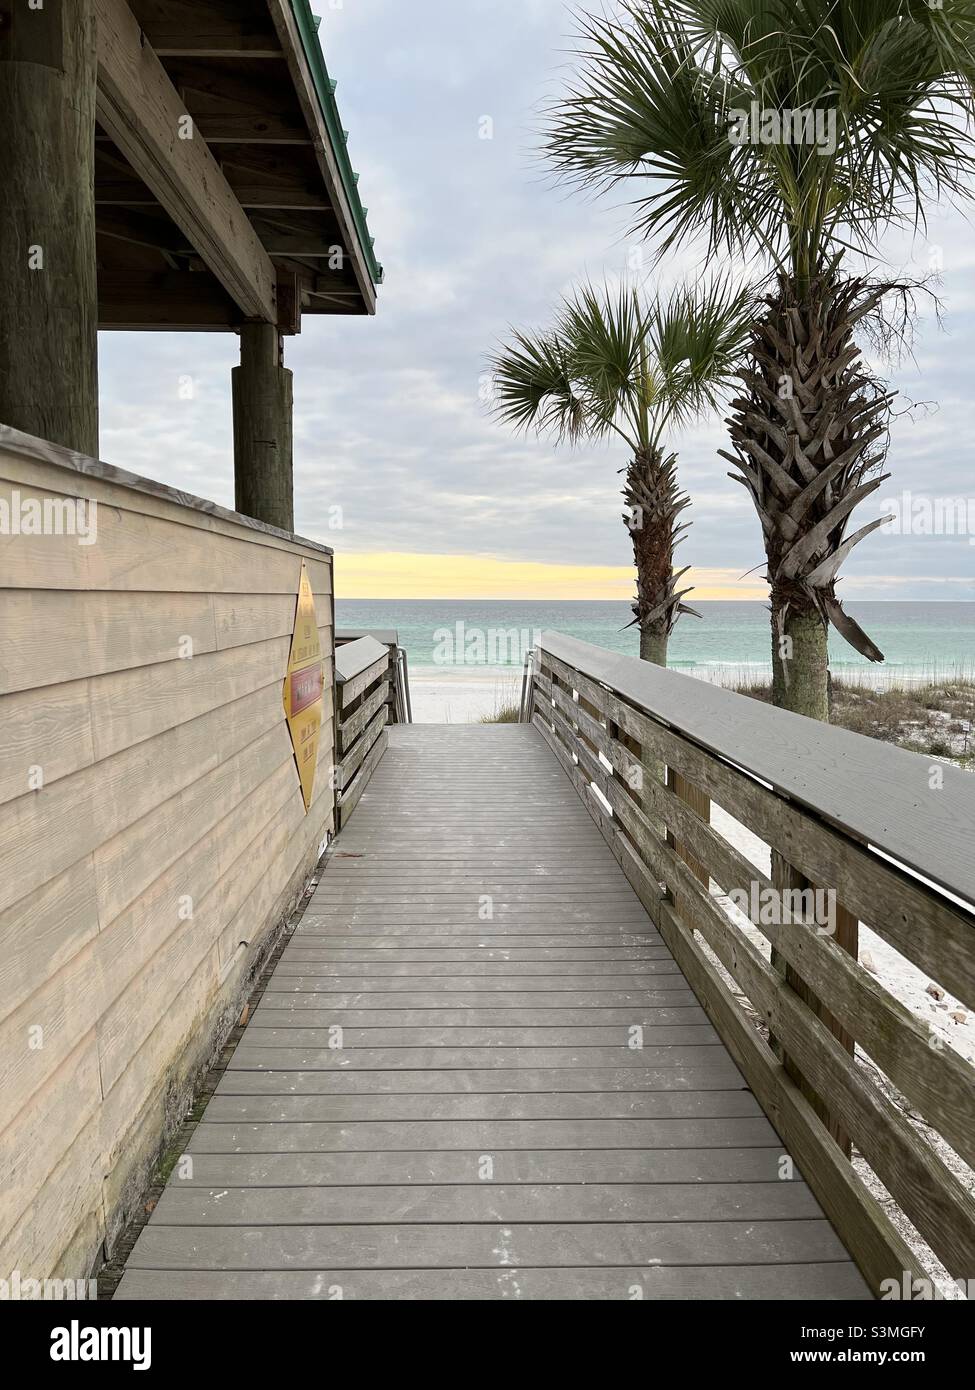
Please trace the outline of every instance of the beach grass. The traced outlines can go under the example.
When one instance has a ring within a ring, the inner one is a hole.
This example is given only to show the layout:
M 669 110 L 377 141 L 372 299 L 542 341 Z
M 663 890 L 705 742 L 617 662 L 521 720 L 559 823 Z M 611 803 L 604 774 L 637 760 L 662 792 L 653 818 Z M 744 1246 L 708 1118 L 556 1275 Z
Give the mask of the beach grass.
M 891 684 L 876 688 L 834 677 L 831 684 L 831 722 L 849 730 L 931 756 L 948 759 L 968 768 L 975 768 L 975 680 L 963 679 L 938 680 L 908 685 Z M 771 700 L 771 687 L 765 682 L 747 681 L 735 685 L 737 692 L 767 702 Z
M 498 704 L 492 713 L 481 716 L 478 722 L 485 724 L 500 724 L 519 723 L 521 718 L 521 703 L 505 700 Z

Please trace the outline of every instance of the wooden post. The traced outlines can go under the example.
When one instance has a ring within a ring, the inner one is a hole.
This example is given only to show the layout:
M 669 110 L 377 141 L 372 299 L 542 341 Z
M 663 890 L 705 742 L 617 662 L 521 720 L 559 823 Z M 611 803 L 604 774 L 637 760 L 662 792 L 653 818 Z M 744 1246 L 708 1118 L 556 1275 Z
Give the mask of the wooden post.
M 850 1055 L 855 1054 L 855 1040 L 827 1009 L 794 968 L 788 964 L 779 952 L 773 949 L 771 953 L 771 964 L 785 977 L 786 981 L 814 1013 L 820 1018 Z M 824 1101 L 805 1079 L 797 1066 L 773 1036 L 770 1042 L 789 1074 L 812 1105 L 837 1144 L 847 1157 L 851 1157 L 852 1145 L 849 1134 L 830 1114 Z M 859 946 L 859 922 L 856 915 L 837 903 L 834 942 L 856 960 Z M 772 878 L 774 886 L 782 893 L 788 890 L 804 892 L 815 886 L 776 851 L 772 852 Z M 804 927 L 800 924 L 794 924 L 786 930 L 815 930 L 815 927 Z
M 291 533 L 294 529 L 293 492 L 293 374 L 283 366 L 282 338 L 275 324 L 247 323 L 240 329 L 241 365 L 233 370 L 233 403 L 236 507 L 239 512 Z
M 3 133 L 3 208 L 0 217 L 0 422 L 93 457 L 98 453 L 97 354 L 98 309 L 95 242 L 94 157 L 97 56 L 92 0 L 49 0 L 41 7 L 32 7 L 27 0 L 0 0 L 0 129 Z
M 672 767 L 666 767 L 666 785 L 672 794 L 691 808 L 704 823 L 710 823 L 710 799 L 707 793 L 686 779 Z M 707 891 L 710 884 L 710 876 L 708 867 L 683 847 L 669 828 L 666 833 L 667 843 L 684 862 Z M 672 890 L 671 895 L 676 913 L 682 916 L 680 893 Z
M 711 804 L 709 794 L 685 779 L 675 768 L 667 767 L 666 784 L 673 794 L 693 810 L 704 824 L 709 824 L 711 816 Z M 678 842 L 672 832 L 668 832 L 668 842 L 707 890 L 710 884 L 709 868 L 699 860 Z

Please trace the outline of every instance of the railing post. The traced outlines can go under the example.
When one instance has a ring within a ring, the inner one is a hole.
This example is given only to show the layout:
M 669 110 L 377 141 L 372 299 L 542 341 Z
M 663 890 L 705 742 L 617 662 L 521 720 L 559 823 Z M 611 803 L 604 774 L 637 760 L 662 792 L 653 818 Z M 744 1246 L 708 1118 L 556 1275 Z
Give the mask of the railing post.
M 685 778 L 673 768 L 666 768 L 666 786 L 671 793 L 687 805 L 706 823 L 710 823 L 710 799 L 708 794 Z M 671 831 L 667 828 L 666 835 L 667 843 L 707 890 L 710 885 L 710 875 L 706 865 L 683 847 Z M 672 893 L 675 909 L 682 917 L 679 895 Z
M 771 952 L 771 963 L 803 1001 L 822 1021 L 851 1056 L 855 1054 L 855 1040 L 830 1012 L 797 971 L 773 948 Z M 832 1117 L 824 1101 L 805 1079 L 797 1066 L 774 1037 L 770 1037 L 770 1043 L 781 1059 L 787 1072 L 800 1088 L 842 1151 L 850 1158 L 852 1150 L 851 1139 L 844 1127 Z M 784 903 L 786 892 L 806 892 L 814 889 L 814 885 L 778 852 L 772 851 L 772 881 Z M 834 942 L 856 960 L 858 956 L 859 924 L 857 916 L 835 903 Z M 801 923 L 783 924 L 786 930 L 818 930 L 815 924 L 807 926 Z

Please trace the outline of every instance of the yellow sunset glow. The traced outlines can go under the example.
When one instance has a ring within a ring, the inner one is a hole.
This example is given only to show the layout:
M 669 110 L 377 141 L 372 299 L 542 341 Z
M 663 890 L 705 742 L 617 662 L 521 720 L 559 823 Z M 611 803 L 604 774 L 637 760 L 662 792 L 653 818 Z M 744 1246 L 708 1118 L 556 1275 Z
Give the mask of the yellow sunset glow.
M 335 555 L 335 589 L 338 598 L 407 599 L 471 599 L 628 600 L 634 595 L 634 569 L 624 566 L 590 566 L 506 560 L 493 555 L 418 554 L 401 552 L 356 553 Z M 695 600 L 766 600 L 768 587 L 756 576 L 741 578 L 735 571 L 716 568 L 693 569 L 684 579 L 693 586 Z

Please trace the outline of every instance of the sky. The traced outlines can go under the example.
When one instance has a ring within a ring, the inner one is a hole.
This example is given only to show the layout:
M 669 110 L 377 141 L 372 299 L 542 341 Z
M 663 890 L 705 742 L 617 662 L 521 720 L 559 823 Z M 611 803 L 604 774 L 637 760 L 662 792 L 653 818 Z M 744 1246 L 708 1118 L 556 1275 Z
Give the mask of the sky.
M 633 591 L 632 551 L 621 517 L 619 445 L 556 449 L 549 441 L 514 436 L 492 420 L 485 402 L 487 356 L 512 326 L 543 326 L 559 298 L 582 280 L 618 277 L 639 261 L 640 244 L 628 237 L 627 193 L 596 201 L 555 185 L 534 150 L 540 103 L 558 92 L 571 69 L 572 12 L 558 0 L 318 0 L 322 43 L 385 277 L 376 318 L 307 317 L 300 337 L 286 339 L 286 364 L 294 370 L 296 531 L 335 548 L 337 593 L 343 597 L 629 598 Z M 911 359 L 883 368 L 901 397 L 888 463 L 893 477 L 862 510 L 862 523 L 881 513 L 880 503 L 974 497 L 972 403 L 975 384 L 975 237 L 969 213 L 935 210 L 924 234 L 883 246 L 889 265 L 917 277 L 938 271 L 943 324 L 925 307 Z M 100 339 L 101 457 L 112 464 L 233 507 L 231 374 L 239 353 L 234 334 L 103 334 Z M 762 532 L 750 500 L 718 455 L 726 431 L 717 416 L 674 437 L 693 526 L 677 557 L 691 567 L 697 598 L 764 599 Z M 852 599 L 975 599 L 975 550 L 968 535 L 874 534 L 847 563 L 840 595 Z M 662 267 L 663 285 L 698 272 L 691 255 Z

